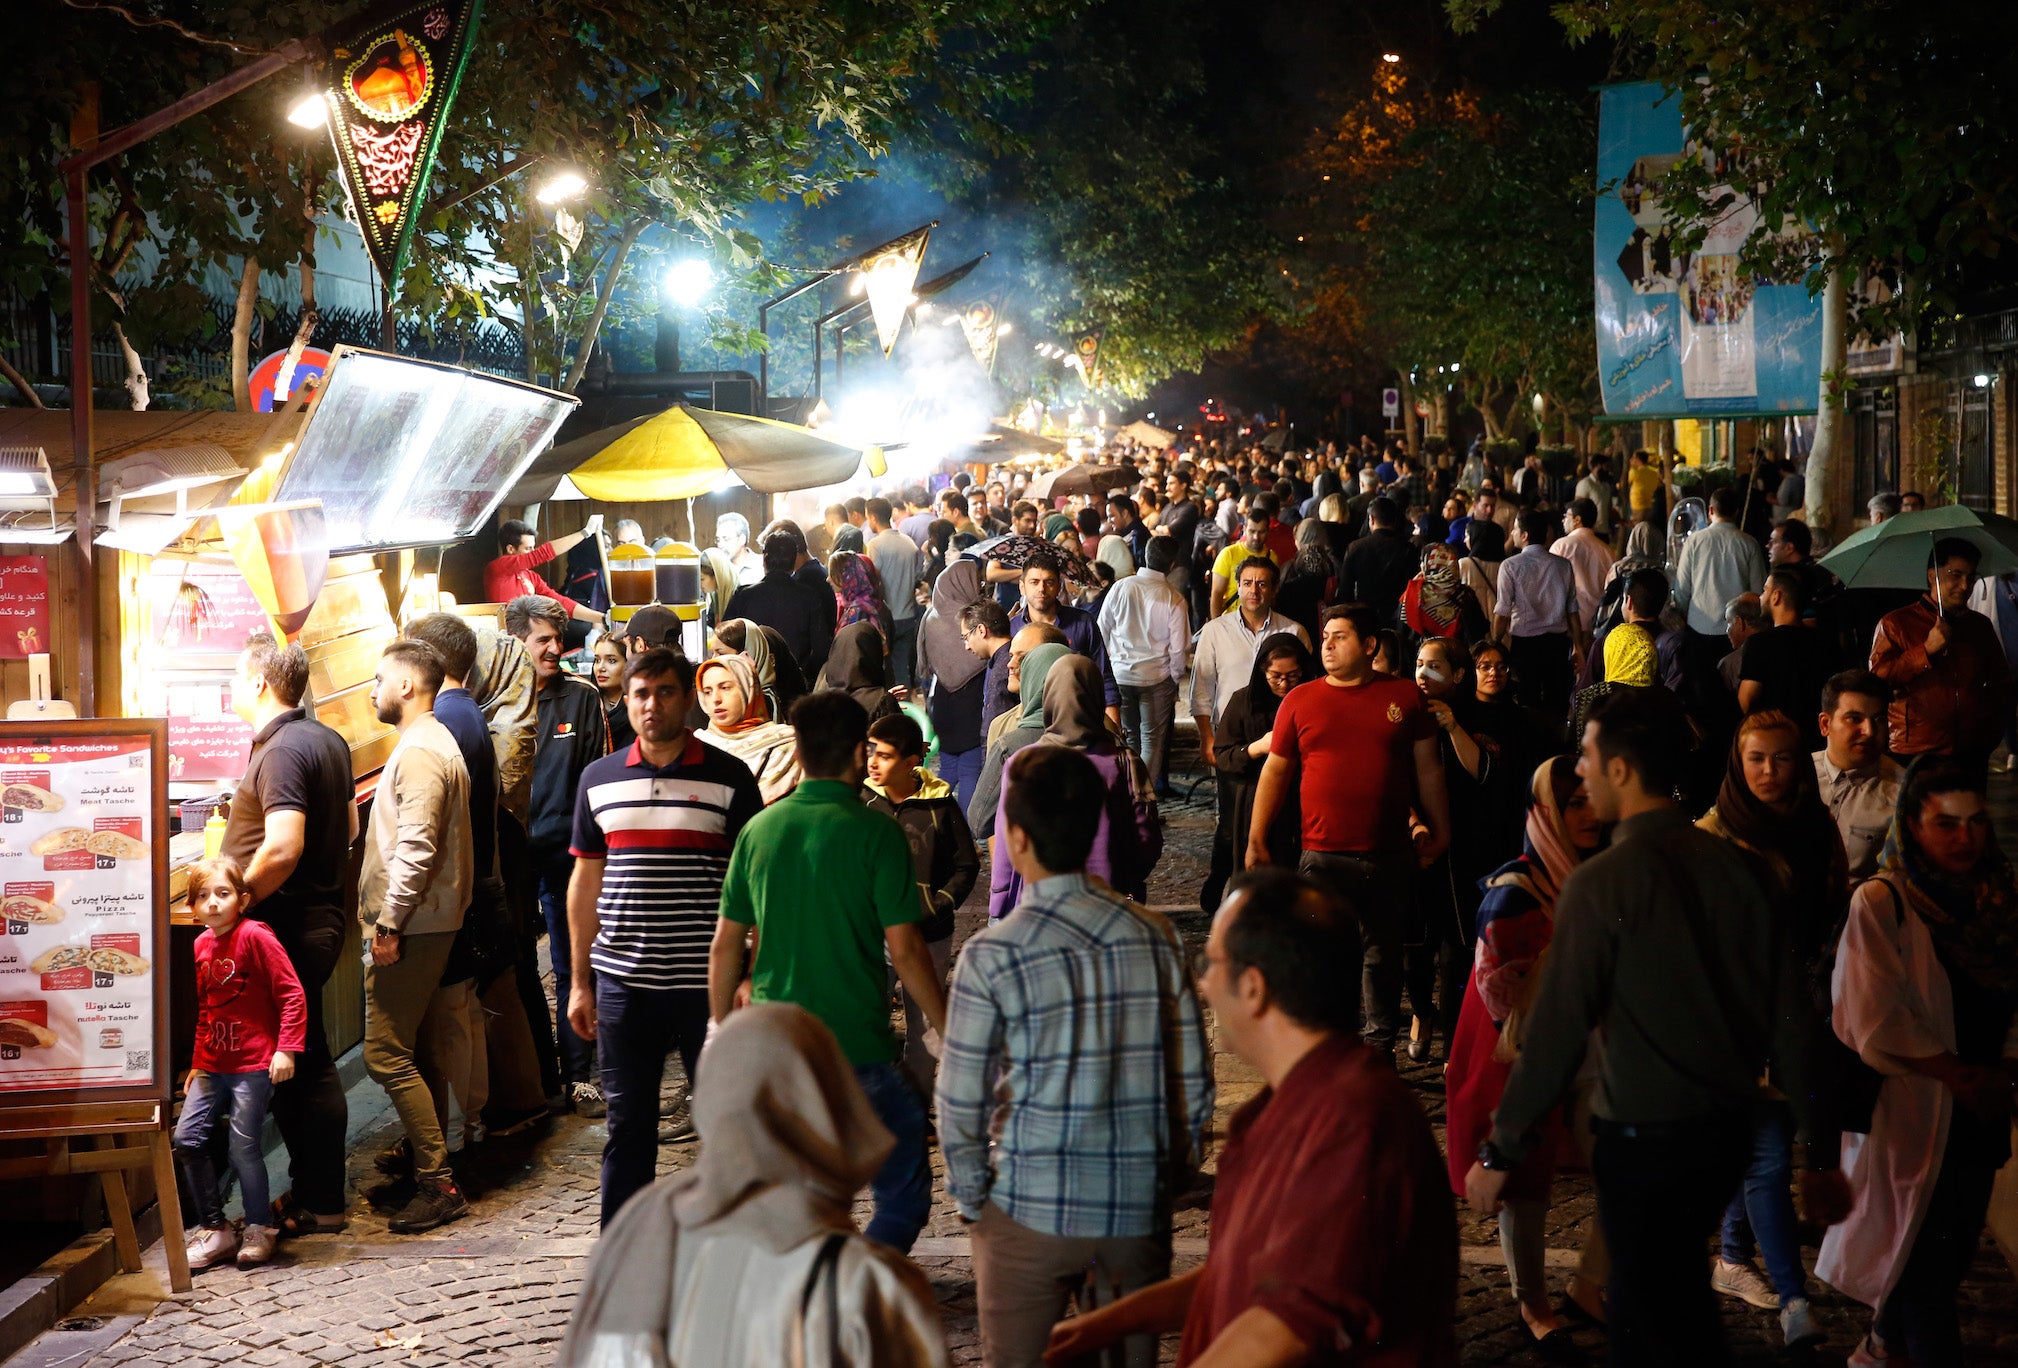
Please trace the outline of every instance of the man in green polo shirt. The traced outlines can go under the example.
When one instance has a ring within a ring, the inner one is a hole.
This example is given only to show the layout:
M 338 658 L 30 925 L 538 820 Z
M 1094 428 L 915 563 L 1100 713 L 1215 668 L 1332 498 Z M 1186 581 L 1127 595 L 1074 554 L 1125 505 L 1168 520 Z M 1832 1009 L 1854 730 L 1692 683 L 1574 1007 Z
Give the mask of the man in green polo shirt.
M 840 691 L 819 691 L 801 698 L 790 713 L 805 781 L 750 821 L 735 841 L 709 960 L 710 1006 L 717 1023 L 733 1010 L 753 935 L 756 947 L 750 999 L 796 1003 L 816 1015 L 833 1031 L 879 1117 L 896 1138 L 895 1149 L 871 1182 L 875 1210 L 866 1234 L 906 1253 L 929 1217 L 931 1192 L 925 1104 L 903 1069 L 892 1024 L 886 965 L 893 966 L 937 1035 L 944 1030 L 945 997 L 919 924 L 925 913 L 905 836 L 895 820 L 862 804 L 858 791 L 867 771 L 869 715 L 852 697 Z

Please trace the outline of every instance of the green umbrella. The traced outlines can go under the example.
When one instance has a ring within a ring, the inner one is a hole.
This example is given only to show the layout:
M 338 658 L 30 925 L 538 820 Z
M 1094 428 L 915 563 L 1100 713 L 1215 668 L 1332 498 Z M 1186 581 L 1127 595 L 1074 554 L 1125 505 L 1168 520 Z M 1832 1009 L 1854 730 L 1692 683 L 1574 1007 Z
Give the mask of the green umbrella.
M 1955 504 L 1896 515 L 1851 536 L 1821 559 L 1820 565 L 1835 574 L 1846 588 L 1925 589 L 1936 542 L 1948 538 L 1967 540 L 1982 552 L 1978 573 L 1989 577 L 2018 570 L 2018 521 Z

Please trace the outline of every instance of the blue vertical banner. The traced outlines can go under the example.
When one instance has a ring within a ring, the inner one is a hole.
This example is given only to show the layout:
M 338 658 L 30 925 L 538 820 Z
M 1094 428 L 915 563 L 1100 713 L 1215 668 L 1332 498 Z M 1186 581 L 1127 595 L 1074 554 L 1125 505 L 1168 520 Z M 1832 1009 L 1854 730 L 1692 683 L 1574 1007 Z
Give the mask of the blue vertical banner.
M 1711 153 L 1689 135 L 1682 122 L 1679 97 L 1655 82 L 1611 86 L 1601 92 L 1594 241 L 1596 337 L 1601 389 L 1607 416 L 1649 419 L 1815 412 L 1819 384 L 1821 345 L 1821 302 L 1803 283 L 1775 284 L 1744 273 L 1738 253 L 1759 220 L 1741 159 Z M 1731 205 L 1693 252 L 1677 245 L 1685 223 L 1668 218 L 1657 191 L 1663 175 L 1685 157 L 1717 157 L 1718 179 L 1735 190 Z

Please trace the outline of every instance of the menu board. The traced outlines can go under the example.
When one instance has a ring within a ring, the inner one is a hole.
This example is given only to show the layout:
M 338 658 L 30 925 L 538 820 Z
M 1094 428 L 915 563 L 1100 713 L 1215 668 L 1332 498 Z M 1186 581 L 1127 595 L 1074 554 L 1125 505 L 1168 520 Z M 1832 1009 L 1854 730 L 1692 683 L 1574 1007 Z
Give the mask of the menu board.
M 165 1089 L 166 883 L 162 724 L 153 721 L 109 719 L 85 722 L 0 725 L 0 976 L 0 1107 L 24 1093 Z

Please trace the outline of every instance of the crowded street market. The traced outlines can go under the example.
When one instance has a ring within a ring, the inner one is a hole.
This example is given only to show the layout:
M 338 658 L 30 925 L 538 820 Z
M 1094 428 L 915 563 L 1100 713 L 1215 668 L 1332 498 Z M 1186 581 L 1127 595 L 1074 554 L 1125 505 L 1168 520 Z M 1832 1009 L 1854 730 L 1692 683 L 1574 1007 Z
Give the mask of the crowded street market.
M 1265 118 L 1180 108 L 1075 47 L 1105 24 L 1150 65 L 1167 35 L 1129 0 L 980 8 L 943 34 L 816 31 L 768 0 L 742 18 L 636 0 L 561 21 L 519 0 L 392 0 L 258 35 L 225 5 L 37 0 L 62 79 L 11 91 L 27 245 L 0 265 L 0 1188 L 10 1205 L 0 1342 L 8 1366 L 459 1364 L 650 1368 L 1840 1363 L 1919 1368 L 2018 1361 L 2018 570 L 2018 332 L 1969 245 L 1916 275 L 1796 184 L 1808 144 L 1722 92 L 1721 40 L 1615 15 L 1515 16 L 1462 0 L 1351 37 L 1272 5 L 1259 32 L 1199 1 L 1320 131 L 1271 165 L 1317 191 L 1240 178 L 1273 255 L 1189 229 L 1095 263 L 1088 237 L 1239 214 L 1201 150 L 1156 199 L 1131 179 L 1066 233 L 1035 208 L 1085 132 L 1041 108 L 1114 82 L 1113 139 L 1278 137 Z M 1531 212 L 1449 170 L 1479 142 L 1578 182 Z M 1536 294 L 1506 307 L 1465 285 L 1474 249 Z M 1024 174 L 934 163 L 1023 148 Z M 1185 320 L 1222 268 L 1254 279 Z M 700 57 L 718 21 L 756 55 Z

